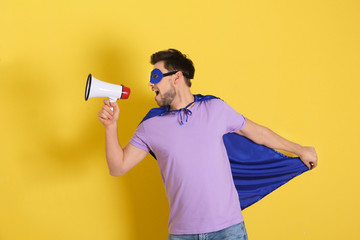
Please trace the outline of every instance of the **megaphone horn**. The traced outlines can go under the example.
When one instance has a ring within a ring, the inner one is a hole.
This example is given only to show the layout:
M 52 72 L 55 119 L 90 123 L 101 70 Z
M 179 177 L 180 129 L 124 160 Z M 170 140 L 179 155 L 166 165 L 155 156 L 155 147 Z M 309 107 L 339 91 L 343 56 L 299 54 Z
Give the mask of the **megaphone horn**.
M 85 100 L 96 97 L 108 97 L 110 100 L 110 102 L 116 102 L 117 99 L 128 99 L 130 94 L 130 89 L 122 85 L 111 84 L 106 82 L 101 81 L 97 79 L 90 74 L 89 73 L 87 80 L 85 92 Z

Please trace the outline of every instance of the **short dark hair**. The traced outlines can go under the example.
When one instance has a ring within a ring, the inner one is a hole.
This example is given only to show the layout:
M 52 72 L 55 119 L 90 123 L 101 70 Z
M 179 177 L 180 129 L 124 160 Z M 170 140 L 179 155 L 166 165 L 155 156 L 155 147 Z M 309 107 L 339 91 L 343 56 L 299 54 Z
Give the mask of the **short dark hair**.
M 157 62 L 164 61 L 164 66 L 167 70 L 172 71 L 182 71 L 185 78 L 185 81 L 188 86 L 191 87 L 191 83 L 190 79 L 194 78 L 195 69 L 193 63 L 186 55 L 175 49 L 169 49 L 167 50 L 159 51 L 155 53 L 151 56 L 151 64 L 156 64 Z

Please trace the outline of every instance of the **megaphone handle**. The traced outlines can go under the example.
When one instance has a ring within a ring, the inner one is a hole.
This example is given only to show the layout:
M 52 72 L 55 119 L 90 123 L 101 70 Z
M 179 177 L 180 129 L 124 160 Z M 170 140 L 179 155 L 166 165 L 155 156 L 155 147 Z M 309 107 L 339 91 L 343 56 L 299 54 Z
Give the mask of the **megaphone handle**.
M 111 103 L 113 103 L 117 101 L 117 98 L 113 98 L 111 97 L 109 98 Z M 113 107 L 111 107 L 110 108 L 113 112 Z

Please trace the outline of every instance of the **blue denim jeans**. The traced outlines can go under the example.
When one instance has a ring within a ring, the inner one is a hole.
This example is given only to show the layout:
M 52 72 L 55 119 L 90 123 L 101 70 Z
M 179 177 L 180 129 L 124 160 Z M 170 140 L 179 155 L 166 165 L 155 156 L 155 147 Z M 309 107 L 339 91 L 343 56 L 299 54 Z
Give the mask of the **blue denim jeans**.
M 236 224 L 234 225 L 219 231 L 207 233 L 199 234 L 193 234 L 177 235 L 169 234 L 169 240 L 246 240 L 248 239 L 246 229 L 243 221 L 242 223 Z

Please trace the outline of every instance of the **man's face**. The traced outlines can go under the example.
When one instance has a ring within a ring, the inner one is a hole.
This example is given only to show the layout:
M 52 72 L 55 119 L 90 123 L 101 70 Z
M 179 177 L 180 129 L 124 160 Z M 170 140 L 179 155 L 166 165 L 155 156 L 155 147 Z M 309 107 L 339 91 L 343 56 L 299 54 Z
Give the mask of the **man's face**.
M 176 92 L 175 87 L 172 80 L 175 76 L 176 75 L 171 75 L 169 76 L 165 76 L 159 83 L 155 84 L 149 82 L 149 85 L 155 93 L 156 94 L 155 99 L 155 100 L 160 107 L 165 106 L 171 105 L 176 96 Z M 156 68 L 160 70 L 163 74 L 169 72 L 164 66 L 164 62 L 162 61 L 160 62 L 159 62 L 154 65 L 154 69 Z

